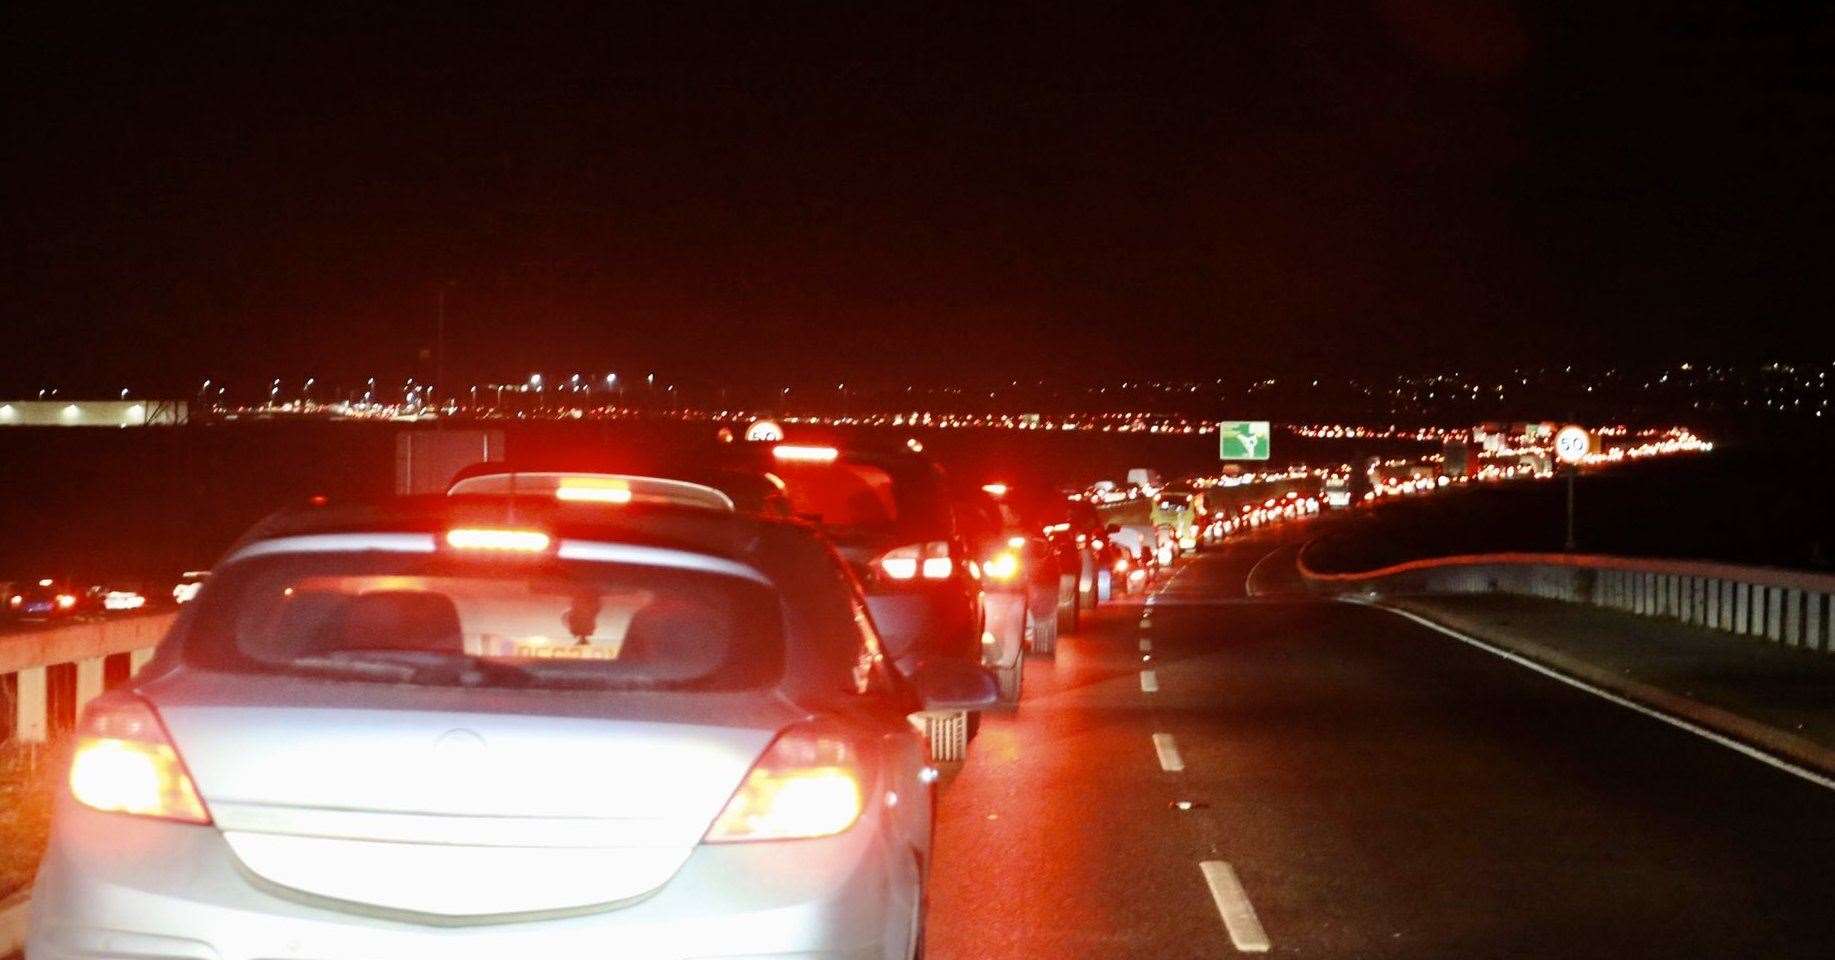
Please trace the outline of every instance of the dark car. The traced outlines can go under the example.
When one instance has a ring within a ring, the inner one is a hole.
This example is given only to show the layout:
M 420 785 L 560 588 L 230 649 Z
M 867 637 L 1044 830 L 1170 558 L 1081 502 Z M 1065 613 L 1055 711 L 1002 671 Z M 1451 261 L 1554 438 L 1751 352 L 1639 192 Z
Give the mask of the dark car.
M 981 586 L 975 575 L 976 559 L 958 529 L 945 474 L 931 459 L 906 449 L 876 450 L 829 444 L 777 442 L 725 444 L 718 460 L 722 473 L 762 475 L 782 495 L 776 506 L 818 527 L 847 561 L 862 584 L 871 615 L 895 663 L 906 672 L 938 657 L 977 663 L 982 659 Z M 959 759 L 965 754 L 971 718 L 965 714 L 932 722 L 932 750 L 937 759 Z
M 15 619 L 41 622 L 72 618 L 87 612 L 89 608 L 84 592 L 64 581 L 54 578 L 43 578 L 33 581 L 24 581 L 14 584 L 7 600 L 7 612 Z

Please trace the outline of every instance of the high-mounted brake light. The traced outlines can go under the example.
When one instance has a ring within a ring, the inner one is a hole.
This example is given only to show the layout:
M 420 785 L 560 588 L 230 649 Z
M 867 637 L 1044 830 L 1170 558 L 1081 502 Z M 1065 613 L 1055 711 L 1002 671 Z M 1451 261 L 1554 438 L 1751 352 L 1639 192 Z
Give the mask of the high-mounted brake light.
M 793 729 L 782 734 L 755 764 L 704 838 L 707 843 L 814 838 L 838 834 L 852 827 L 864 810 L 867 780 L 858 752 L 849 739 L 817 731 Z
M 151 706 L 139 698 L 123 694 L 94 700 L 80 727 L 68 778 L 71 795 L 81 804 L 100 811 L 161 818 L 196 824 L 208 824 L 211 819 L 171 739 Z
M 835 447 L 786 444 L 778 444 L 773 449 L 773 455 L 778 461 L 813 463 L 834 463 L 838 458 L 839 452 Z
M 541 531 L 493 528 L 454 528 L 446 533 L 446 543 L 454 549 L 519 552 L 541 552 L 547 549 L 551 541 L 549 535 Z
M 1004 497 L 1008 492 L 1008 485 L 1004 483 L 995 482 L 986 484 L 981 487 L 982 490 L 992 496 L 998 498 Z
M 555 497 L 558 501 L 611 504 L 629 504 L 634 497 L 628 482 L 615 479 L 573 478 L 561 481 L 555 490 Z

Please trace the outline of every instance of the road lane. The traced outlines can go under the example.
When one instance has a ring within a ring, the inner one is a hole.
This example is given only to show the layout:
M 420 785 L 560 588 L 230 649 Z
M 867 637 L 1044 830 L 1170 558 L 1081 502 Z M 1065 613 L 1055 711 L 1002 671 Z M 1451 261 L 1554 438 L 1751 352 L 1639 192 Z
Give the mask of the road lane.
M 1277 543 L 1266 540 L 1209 553 L 1178 571 L 1143 631 L 1139 607 L 1106 609 L 1094 629 L 1064 640 L 1057 664 L 1028 672 L 1028 694 L 1017 713 L 990 717 L 963 770 L 944 786 L 930 932 L 933 958 L 1236 956 L 1199 863 L 1229 863 L 1276 954 L 1340 957 L 1500 956 L 1826 956 L 1835 931 L 1823 877 L 1835 857 L 1835 794 L 1378 610 L 1309 601 L 1242 602 L 1244 577 Z M 1154 733 L 1176 740 L 1183 770 L 1166 771 L 1156 757 Z M 1143 694 L 1135 680 L 1148 655 L 1159 689 Z

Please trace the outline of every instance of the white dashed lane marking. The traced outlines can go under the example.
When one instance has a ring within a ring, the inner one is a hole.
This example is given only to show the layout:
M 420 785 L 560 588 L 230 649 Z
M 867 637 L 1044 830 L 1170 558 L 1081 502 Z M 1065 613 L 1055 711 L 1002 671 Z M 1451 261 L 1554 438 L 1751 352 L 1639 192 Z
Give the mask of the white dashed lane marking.
M 1158 688 L 1157 676 L 1154 670 L 1142 670 L 1140 673 L 1140 686 L 1142 691 L 1148 693 L 1157 692 Z
M 1271 948 L 1271 943 L 1233 868 L 1225 861 L 1202 861 L 1200 866 L 1215 903 L 1234 946 L 1241 952 L 1268 952 Z
M 1164 733 L 1154 733 L 1151 738 L 1162 769 L 1169 772 L 1178 772 L 1184 769 L 1183 761 L 1172 735 Z

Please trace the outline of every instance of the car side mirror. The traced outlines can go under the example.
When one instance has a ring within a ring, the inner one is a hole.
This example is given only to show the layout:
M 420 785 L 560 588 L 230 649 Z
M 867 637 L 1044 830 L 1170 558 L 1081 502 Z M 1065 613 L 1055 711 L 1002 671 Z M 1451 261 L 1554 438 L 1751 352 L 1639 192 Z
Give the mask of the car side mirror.
M 925 712 L 949 712 L 981 710 L 996 705 L 999 697 L 998 685 L 991 672 L 977 663 L 957 659 L 939 658 L 919 661 L 904 670 L 907 678 L 915 689 Z

